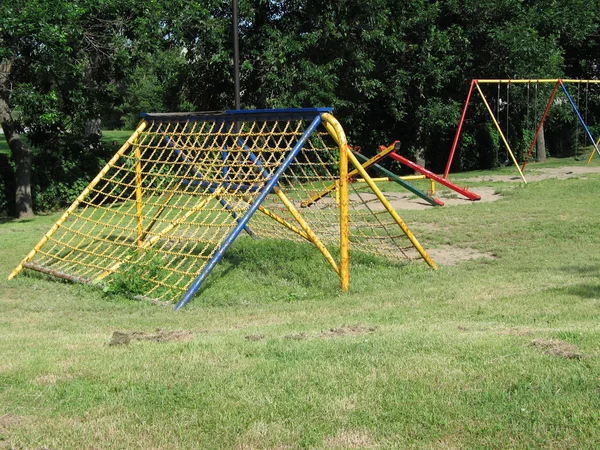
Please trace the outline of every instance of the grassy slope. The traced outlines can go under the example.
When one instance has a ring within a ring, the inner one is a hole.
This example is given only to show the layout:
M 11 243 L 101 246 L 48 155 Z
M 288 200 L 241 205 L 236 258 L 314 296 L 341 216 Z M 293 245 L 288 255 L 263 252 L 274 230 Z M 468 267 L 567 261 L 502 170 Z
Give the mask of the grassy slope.
M 427 249 L 443 244 L 495 253 L 499 258 L 444 266 L 434 273 L 423 262 L 401 267 L 365 262 L 355 263 L 350 294 L 341 295 L 326 265 L 314 260 L 307 271 L 304 254 L 294 256 L 294 263 L 287 263 L 285 249 L 256 247 L 224 262 L 203 291 L 182 313 L 166 308 L 104 295 L 93 289 L 26 275 L 0 285 L 0 447 L 51 448 L 387 448 L 491 447 L 596 448 L 600 443 L 600 259 L 598 255 L 600 211 L 593 202 L 600 187 L 600 174 L 577 179 L 544 181 L 527 185 L 493 183 L 505 198 L 496 202 L 400 213 Z M 53 215 L 29 221 L 0 223 L 0 273 L 7 274 L 59 216 Z M 125 346 L 107 346 L 114 330 L 154 333 L 156 329 L 192 331 L 192 340 L 164 342 L 137 341 Z M 555 345 L 556 356 L 548 353 L 537 343 Z M 568 351 L 581 353 L 581 358 L 566 358 Z M 340 330 L 341 325 L 360 325 Z M 317 273 L 311 282 L 305 276 Z

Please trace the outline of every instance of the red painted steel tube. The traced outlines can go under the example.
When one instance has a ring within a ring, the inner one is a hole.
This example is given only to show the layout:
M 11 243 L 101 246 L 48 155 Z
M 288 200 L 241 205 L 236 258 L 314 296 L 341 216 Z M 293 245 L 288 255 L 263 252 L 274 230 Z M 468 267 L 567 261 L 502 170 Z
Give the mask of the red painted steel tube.
M 453 183 L 437 175 L 425 168 L 401 156 L 394 152 L 390 152 L 389 156 L 410 168 L 424 175 L 428 178 L 432 179 L 445 186 L 457 192 L 466 197 L 470 200 L 479 200 L 482 198 L 480 196 L 465 189 L 460 187 Z
M 560 80 L 558 80 L 555 85 L 545 110 L 541 119 L 535 135 L 533 139 L 530 147 L 524 162 L 521 170 L 523 171 L 529 159 L 536 142 L 539 134 L 548 112 L 551 106 L 558 87 L 560 83 Z
M 447 178 L 450 170 L 451 165 L 461 132 L 462 128 L 466 115 L 474 85 L 477 81 L 472 79 L 466 100 L 463 109 L 457 130 L 454 139 L 453 143 L 447 163 L 443 177 L 445 179 Z

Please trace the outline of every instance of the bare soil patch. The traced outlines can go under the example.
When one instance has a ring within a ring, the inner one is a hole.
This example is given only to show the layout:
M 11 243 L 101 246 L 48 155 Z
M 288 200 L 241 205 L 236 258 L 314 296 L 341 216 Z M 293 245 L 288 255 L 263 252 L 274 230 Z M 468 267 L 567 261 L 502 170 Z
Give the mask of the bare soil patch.
M 421 210 L 435 207 L 429 203 L 411 193 L 397 192 L 384 192 L 385 196 L 395 210 Z M 452 192 L 444 192 L 442 196 L 436 195 L 436 197 L 444 203 L 444 207 L 451 206 L 472 204 L 473 201 Z M 478 202 L 493 202 L 503 197 L 495 192 L 495 188 L 489 187 L 483 187 L 473 191 L 482 197 Z M 373 211 L 384 211 L 385 207 L 377 198 L 375 194 L 369 193 L 361 193 L 360 198 L 365 201 L 369 209 Z M 359 196 L 356 194 L 351 194 L 348 198 L 352 201 L 359 201 Z
M 555 168 L 530 168 L 528 165 L 524 173 L 525 178 L 528 182 L 533 181 L 540 181 L 551 178 L 562 179 L 572 178 L 591 173 L 600 173 L 600 167 L 596 166 L 589 166 L 566 166 Z M 522 182 L 522 181 L 515 168 L 515 175 L 485 175 L 473 178 L 469 178 L 470 181 L 477 182 L 484 182 L 488 181 L 493 182 Z
M 323 443 L 325 448 L 336 449 L 368 449 L 377 448 L 378 446 L 373 440 L 370 435 L 366 430 L 340 430 L 337 435 L 325 438 Z
M 455 265 L 460 263 L 477 259 L 481 259 L 492 260 L 498 258 L 495 254 L 488 252 L 483 252 L 470 248 L 455 247 L 448 245 L 442 245 L 435 248 L 428 248 L 427 252 L 432 259 L 438 264 L 447 265 Z
M 139 331 L 124 332 L 122 331 L 114 331 L 110 341 L 107 345 L 112 346 L 127 345 L 135 341 L 167 342 L 176 341 L 188 341 L 192 339 L 194 335 L 193 332 L 185 330 L 164 330 L 158 328 L 155 333 L 150 333 Z
M 253 334 L 251 335 L 246 335 L 245 338 L 246 340 L 251 341 L 259 341 L 265 338 L 265 336 L 261 334 Z
M 327 330 L 321 332 L 320 336 L 324 338 L 329 338 L 350 335 L 359 335 L 369 333 L 373 333 L 377 328 L 373 326 L 367 326 L 362 323 L 358 323 L 354 325 L 343 325 L 339 327 L 335 328 L 331 328 Z
M 544 352 L 551 355 L 571 359 L 582 359 L 583 355 L 577 346 L 560 340 L 552 339 L 540 339 L 532 340 L 531 345 L 543 349 Z

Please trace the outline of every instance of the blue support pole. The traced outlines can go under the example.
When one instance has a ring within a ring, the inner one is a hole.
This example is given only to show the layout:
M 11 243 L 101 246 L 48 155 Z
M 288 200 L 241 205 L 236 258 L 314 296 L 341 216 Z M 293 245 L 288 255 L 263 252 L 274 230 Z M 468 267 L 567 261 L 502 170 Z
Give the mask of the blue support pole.
M 236 226 L 226 238 L 188 290 L 175 307 L 176 311 L 185 306 L 193 297 L 207 277 L 240 233 L 243 228 L 248 222 L 269 193 L 275 186 L 282 174 L 286 171 L 293 160 L 304 145 L 306 141 L 319 125 L 321 122 L 321 114 L 318 114 L 312 121 L 310 125 L 305 131 L 298 141 L 294 146 L 281 165 L 269 180 L 267 184 L 241 219 Z
M 573 100 L 569 94 L 561 79 L 560 84 L 564 92 L 572 106 L 573 109 L 579 119 L 591 141 L 598 155 L 600 155 L 600 151 L 588 127 L 575 104 Z

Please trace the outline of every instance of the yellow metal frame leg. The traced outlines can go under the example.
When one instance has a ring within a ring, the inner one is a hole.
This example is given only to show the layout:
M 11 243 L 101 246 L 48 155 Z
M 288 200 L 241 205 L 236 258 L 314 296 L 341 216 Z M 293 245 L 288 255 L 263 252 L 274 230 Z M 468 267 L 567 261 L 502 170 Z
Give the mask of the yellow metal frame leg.
M 590 164 L 595 153 L 594 149 L 593 149 L 587 161 L 587 164 Z M 596 147 L 600 146 L 600 137 L 596 142 Z
M 121 147 L 114 156 L 110 159 L 102 170 L 82 192 L 66 211 L 62 215 L 59 219 L 22 261 L 11 273 L 8 278 L 10 280 L 17 276 L 23 269 L 23 264 L 29 262 L 37 253 L 41 248 L 60 227 L 68 217 L 80 204 L 84 199 L 129 147 L 134 144 L 138 137 L 147 126 L 147 122 L 142 121 L 134 132 L 126 142 Z
M 497 129 L 502 139 L 519 174 L 524 183 L 528 183 L 527 182 L 516 159 L 506 138 L 499 124 L 494 116 L 493 112 L 478 83 L 475 83 L 475 85 Z
M 379 189 L 376 184 L 370 177 L 356 157 L 348 150 L 348 157 L 350 161 L 357 169 L 383 205 L 399 226 L 410 241 L 430 267 L 437 270 L 437 266 L 435 263 L 429 256 L 425 250 L 418 241 Z

